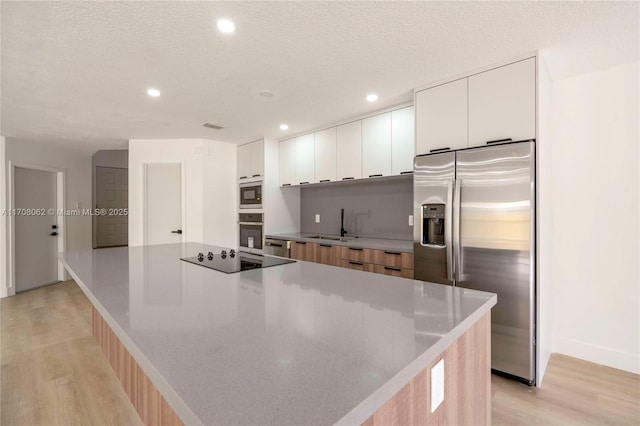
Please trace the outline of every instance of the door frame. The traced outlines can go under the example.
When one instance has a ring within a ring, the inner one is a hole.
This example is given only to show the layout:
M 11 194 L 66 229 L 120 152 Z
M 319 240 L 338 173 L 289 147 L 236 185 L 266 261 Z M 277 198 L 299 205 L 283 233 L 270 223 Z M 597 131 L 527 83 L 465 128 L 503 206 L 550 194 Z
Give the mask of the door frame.
M 148 195 L 147 191 L 148 175 L 148 165 L 167 164 L 179 164 L 181 168 L 181 226 L 183 231 L 182 236 L 182 242 L 186 241 L 186 192 L 186 184 L 185 161 L 146 161 L 142 163 L 142 167 L 143 197 L 142 196 L 143 206 L 142 210 L 143 216 L 143 245 L 148 245 L 148 223 L 147 219 L 148 207 L 148 203 L 147 199 Z
M 57 249 L 58 253 L 66 251 L 66 215 L 58 216 L 58 211 L 65 209 L 66 196 L 65 191 L 66 171 L 64 168 L 52 167 L 19 162 L 9 161 L 8 204 L 9 211 L 15 208 L 15 168 L 18 167 L 32 170 L 56 173 L 56 179 L 57 194 L 56 201 L 56 213 L 58 225 L 57 232 L 58 232 Z M 7 296 L 15 295 L 15 219 L 13 215 L 8 215 L 9 229 L 8 236 L 9 240 L 8 267 L 9 271 L 8 275 L 7 292 Z M 63 264 L 58 260 L 57 276 L 58 280 L 63 281 L 66 279 L 66 274 Z

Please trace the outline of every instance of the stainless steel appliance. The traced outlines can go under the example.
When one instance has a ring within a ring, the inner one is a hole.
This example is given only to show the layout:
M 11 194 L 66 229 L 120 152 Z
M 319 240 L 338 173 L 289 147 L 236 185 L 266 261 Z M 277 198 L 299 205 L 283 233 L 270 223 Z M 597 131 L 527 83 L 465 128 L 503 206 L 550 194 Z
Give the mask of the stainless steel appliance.
M 234 250 L 230 249 L 228 253 L 224 250 L 215 254 L 210 252 L 206 255 L 200 252 L 197 256 L 181 258 L 181 260 L 229 274 L 239 272 L 246 270 L 270 267 L 295 262 L 295 260 L 283 259 L 270 256 L 262 256 L 243 253 L 236 254 Z
M 271 255 L 289 258 L 290 256 L 290 241 L 266 238 L 264 244 L 263 253 L 266 255 Z
M 263 213 L 239 213 L 239 248 L 241 251 L 260 254 L 262 253 L 263 243 Z
M 496 293 L 499 301 L 492 311 L 492 370 L 535 385 L 535 348 L 536 300 L 535 271 L 535 141 L 524 141 L 417 156 L 414 163 L 414 275 L 416 279 Z
M 257 182 L 243 183 L 239 184 L 239 207 L 242 209 L 262 209 L 262 195 L 263 181 L 255 181 Z

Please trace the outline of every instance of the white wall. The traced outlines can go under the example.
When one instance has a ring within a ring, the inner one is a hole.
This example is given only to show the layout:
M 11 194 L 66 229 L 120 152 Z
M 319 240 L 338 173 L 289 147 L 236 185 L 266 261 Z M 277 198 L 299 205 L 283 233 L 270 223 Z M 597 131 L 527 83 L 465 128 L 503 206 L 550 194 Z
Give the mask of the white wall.
M 236 207 L 236 198 L 232 193 L 236 191 L 236 145 L 200 139 L 143 140 L 129 140 L 129 246 L 143 245 L 144 215 L 143 211 L 144 177 L 144 164 L 155 162 L 182 162 L 184 179 L 183 188 L 183 196 L 185 200 L 184 241 L 201 242 L 216 245 L 235 245 L 237 232 Z
M 536 145 L 537 191 L 537 280 L 537 387 L 542 384 L 544 376 L 552 350 L 552 326 L 553 304 L 552 290 L 553 286 L 552 259 L 552 228 L 553 206 L 551 201 L 552 181 L 552 116 L 553 112 L 552 97 L 552 84 L 545 60 L 543 52 L 539 52 L 537 60 L 538 94 L 537 141 Z
M 73 149 L 62 146 L 45 143 L 6 138 L 5 145 L 5 158 L 3 163 L 6 168 L 5 177 L 10 173 L 8 166 L 10 162 L 18 165 L 56 168 L 65 170 L 65 208 L 70 210 L 91 208 L 91 152 Z M 67 252 L 91 247 L 91 216 L 67 216 L 64 221 Z M 2 296 L 11 295 L 15 292 L 14 288 L 6 288 L 7 278 L 2 288 Z M 7 240 L 5 259 L 6 274 L 10 274 L 6 262 L 10 262 L 9 247 L 10 242 Z M 9 207 L 8 197 L 11 195 L 6 187 L 6 206 Z M 3 179 L 3 186 L 9 185 L 8 179 Z
M 551 183 L 553 283 L 553 351 L 640 374 L 640 253 L 640 213 L 639 96 L 639 62 L 616 67 L 554 82 L 552 96 L 553 109 Z
M 270 234 L 275 234 L 300 232 L 300 188 L 281 188 L 279 184 L 279 142 L 274 139 L 270 139 L 266 138 L 264 141 L 265 171 L 263 203 L 265 213 L 264 220 L 264 229 L 265 235 Z
M 128 168 L 128 150 L 99 150 L 92 157 L 92 206 L 96 206 L 96 167 Z M 92 247 L 96 248 L 97 217 L 92 217 Z

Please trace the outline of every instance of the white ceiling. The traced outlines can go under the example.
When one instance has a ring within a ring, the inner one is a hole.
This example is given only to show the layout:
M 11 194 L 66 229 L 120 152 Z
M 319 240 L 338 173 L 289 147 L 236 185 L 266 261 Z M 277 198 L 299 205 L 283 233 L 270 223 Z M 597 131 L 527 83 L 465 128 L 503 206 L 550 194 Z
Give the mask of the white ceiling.
M 7 136 L 104 148 L 125 146 L 129 138 L 206 138 L 243 144 L 267 136 L 280 138 L 412 99 L 412 88 L 538 49 L 547 49 L 551 77 L 558 79 L 638 59 L 639 2 L 186 2 L 1 2 L 1 133 Z M 215 19 L 229 16 L 238 27 L 234 34 L 224 35 L 215 30 Z M 158 100 L 146 96 L 146 89 L 153 86 L 163 91 Z M 227 127 L 219 131 L 200 127 L 207 120 Z M 380 98 L 374 105 L 365 101 L 366 93 L 377 92 Z M 257 95 L 265 89 L 276 95 L 268 100 Z M 283 121 L 290 125 L 288 132 L 278 130 Z

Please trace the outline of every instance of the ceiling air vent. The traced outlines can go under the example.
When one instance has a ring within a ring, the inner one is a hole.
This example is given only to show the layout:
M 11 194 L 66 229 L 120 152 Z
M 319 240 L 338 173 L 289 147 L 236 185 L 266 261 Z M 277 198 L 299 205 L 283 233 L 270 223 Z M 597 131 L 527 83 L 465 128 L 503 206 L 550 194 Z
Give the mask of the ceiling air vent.
M 224 128 L 225 127 L 221 126 L 208 122 L 206 122 L 202 125 L 205 127 L 217 130 L 220 130 Z

